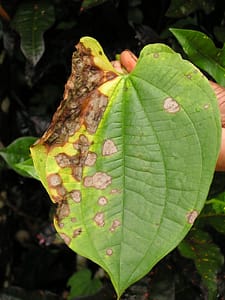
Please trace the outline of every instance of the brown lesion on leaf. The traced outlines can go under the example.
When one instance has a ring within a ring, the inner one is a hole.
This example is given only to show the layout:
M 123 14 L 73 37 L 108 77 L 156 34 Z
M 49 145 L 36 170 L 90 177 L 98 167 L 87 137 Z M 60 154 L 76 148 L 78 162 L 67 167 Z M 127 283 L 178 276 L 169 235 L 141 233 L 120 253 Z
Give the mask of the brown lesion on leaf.
M 97 226 L 102 227 L 105 225 L 104 217 L 104 213 L 103 212 L 100 212 L 96 213 L 96 214 L 93 219 Z
M 65 200 L 64 200 L 59 203 L 58 203 L 55 216 L 57 223 L 58 224 L 62 223 L 62 220 L 67 217 L 68 217 L 70 213 L 70 209 L 67 201 Z
M 54 173 L 47 176 L 47 181 L 50 189 L 52 189 L 56 191 L 57 195 L 52 195 L 52 198 L 54 202 L 61 202 L 65 197 L 67 193 L 67 192 L 63 184 L 61 176 L 57 173 Z
M 180 106 L 178 102 L 174 99 L 170 97 L 169 97 L 165 99 L 164 102 L 163 106 L 166 112 L 171 113 L 176 113 L 180 111 Z
M 113 254 L 113 250 L 111 248 L 107 248 L 109 249 L 106 249 L 106 254 L 107 256 L 111 256 Z
M 94 58 L 90 49 L 84 47 L 83 43 L 80 43 L 76 46 L 77 50 L 73 53 L 72 60 L 72 67 L 71 74 L 65 86 L 63 98 L 56 112 L 48 129 L 40 140 L 39 143 L 49 146 L 55 146 L 65 144 L 70 136 L 73 136 L 84 123 L 89 133 L 93 134 L 96 130 L 104 112 L 108 102 L 108 97 L 102 94 L 98 89 L 102 84 L 117 77 L 117 74 L 111 71 L 106 71 L 99 68 L 94 62 Z
M 74 230 L 73 233 L 73 238 L 75 238 L 81 234 L 82 232 L 82 228 L 78 228 Z
M 82 198 L 81 192 L 78 190 L 74 190 L 70 192 L 69 195 L 75 203 L 80 203 Z
M 78 154 L 71 156 L 70 156 L 65 153 L 60 153 L 55 156 L 55 159 L 60 168 L 64 168 L 73 166 L 74 165 L 79 164 L 79 161 L 80 159 Z
M 64 233 L 59 233 L 61 237 L 67 245 L 69 245 L 71 241 L 71 238 Z
M 47 176 L 47 181 L 50 188 L 56 188 L 56 187 L 61 185 L 62 184 L 62 180 L 59 174 L 58 173 L 54 173 Z
M 199 211 L 193 210 L 189 212 L 188 212 L 186 216 L 187 222 L 192 225 L 194 224 L 194 222 L 198 216 L 199 213 L 197 212 Z
M 115 144 L 112 140 L 108 139 L 104 141 L 102 148 L 102 155 L 105 156 L 109 156 L 114 154 L 118 152 L 118 150 Z
M 93 152 L 88 152 L 87 156 L 85 160 L 85 166 L 93 166 L 96 162 L 97 158 L 97 154 Z
M 98 203 L 100 206 L 104 206 L 108 203 L 108 199 L 106 197 L 103 196 L 99 197 L 98 202 Z
M 112 224 L 109 230 L 110 232 L 114 232 L 121 224 L 121 223 L 118 219 L 114 219 L 116 220 L 113 220 Z
M 98 172 L 91 176 L 86 176 L 84 179 L 83 183 L 85 187 L 93 187 L 97 189 L 106 189 L 112 182 L 112 178 L 106 173 L 102 172 Z

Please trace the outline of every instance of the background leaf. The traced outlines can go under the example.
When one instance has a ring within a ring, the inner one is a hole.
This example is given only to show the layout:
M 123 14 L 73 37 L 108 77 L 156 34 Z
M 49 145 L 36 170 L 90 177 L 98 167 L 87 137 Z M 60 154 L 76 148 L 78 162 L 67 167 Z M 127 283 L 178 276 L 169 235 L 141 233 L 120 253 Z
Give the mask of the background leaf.
M 95 278 L 91 278 L 92 276 L 91 271 L 88 269 L 84 269 L 77 272 L 70 277 L 68 281 L 68 285 L 71 289 L 68 298 L 68 300 L 74 299 L 72 298 L 79 296 L 92 295 L 96 293 L 102 286 L 101 282 L 99 279 Z
M 194 30 L 180 29 L 170 29 L 181 45 L 184 51 L 192 62 L 213 77 L 220 85 L 225 86 L 225 48 L 219 49 L 221 48 L 216 48 L 212 40 L 208 36 L 203 33 Z
M 193 1 L 187 0 L 172 0 L 166 14 L 168 17 L 177 18 L 181 18 L 185 16 L 187 16 L 197 10 L 202 10 L 207 14 L 213 11 L 214 7 L 214 2 L 211 0 L 197 0 Z
M 9 145 L 6 148 L 0 149 L 0 155 L 7 163 L 10 167 L 18 173 L 23 176 L 33 177 L 37 179 L 38 179 L 38 177 L 34 168 L 33 163 L 30 157 L 30 153 L 29 149 L 32 144 L 38 139 L 34 137 L 22 137 L 15 140 Z
M 182 255 L 193 260 L 198 271 L 202 278 L 203 283 L 205 287 L 208 291 L 208 295 L 207 299 L 212 300 L 216 299 L 217 289 L 217 275 L 222 267 L 224 262 L 223 257 L 218 246 L 215 244 L 209 234 L 199 229 L 192 229 L 186 238 L 182 241 L 178 247 Z
M 216 98 L 206 78 L 188 61 L 182 60 L 181 56 L 163 44 L 148 45 L 142 51 L 136 67 L 132 73 L 125 75 L 118 75 L 106 59 L 100 46 L 93 38 L 82 38 L 74 57 L 72 74 L 67 83 L 63 101 L 54 118 L 50 128 L 31 150 L 35 167 L 52 200 L 58 204 L 55 220 L 56 229 L 69 247 L 81 255 L 91 259 L 108 272 L 119 298 L 126 288 L 146 274 L 157 262 L 178 245 L 190 229 L 204 204 L 212 179 L 220 145 L 221 135 L 220 118 Z M 100 113 L 99 110 L 107 95 L 108 104 L 98 126 L 93 131 L 89 128 Z M 80 98 L 80 92 L 93 75 L 94 69 L 95 86 Z M 110 75 L 112 79 L 99 85 L 96 81 L 101 71 L 95 67 L 101 67 L 105 79 Z M 80 112 L 75 122 L 70 113 L 74 100 Z M 71 85 L 74 74 L 81 79 L 78 86 Z M 71 120 L 79 128 L 67 134 L 66 128 L 71 128 Z M 81 99 L 86 105 L 84 111 L 79 105 Z M 91 58 L 82 61 L 84 53 Z M 76 69 L 77 60 L 79 64 Z
M 22 2 L 17 10 L 15 15 L 13 19 L 13 26 L 20 35 L 21 41 L 21 49 L 26 58 L 34 65 L 36 65 L 42 56 L 45 49 L 45 45 L 43 36 L 46 30 L 50 28 L 53 24 L 55 19 L 54 16 L 54 8 L 51 4 L 51 2 L 45 1 L 28 1 L 26 2 Z
M 109 0 L 83 0 L 82 4 L 81 8 L 82 6 L 82 9 L 88 9 L 95 6 L 99 5 Z

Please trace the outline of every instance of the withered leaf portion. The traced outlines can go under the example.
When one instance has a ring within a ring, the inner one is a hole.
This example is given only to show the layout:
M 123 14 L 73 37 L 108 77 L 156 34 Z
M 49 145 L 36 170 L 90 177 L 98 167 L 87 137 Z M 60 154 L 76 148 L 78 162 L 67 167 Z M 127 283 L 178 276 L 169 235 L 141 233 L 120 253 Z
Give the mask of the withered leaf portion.
M 69 137 L 74 135 L 84 123 L 88 133 L 93 134 L 96 130 L 103 113 L 107 105 L 107 96 L 98 91 L 98 87 L 104 83 L 116 77 L 118 75 L 112 70 L 104 70 L 95 63 L 93 55 L 90 48 L 86 48 L 81 41 L 76 47 L 78 49 L 74 53 L 72 59 L 72 69 L 71 74 L 65 86 L 64 97 L 54 116 L 50 126 L 39 142 L 51 146 L 67 143 Z M 98 55 L 103 55 L 102 52 Z
M 71 74 L 66 84 L 63 99 L 54 115 L 51 123 L 48 129 L 33 147 L 31 147 L 31 152 L 35 167 L 38 171 L 42 182 L 46 188 L 53 202 L 67 201 L 73 191 L 72 187 L 73 183 L 80 183 L 82 179 L 82 174 L 84 165 L 93 164 L 93 158 L 97 155 L 88 151 L 91 144 L 93 144 L 93 137 L 102 118 L 108 103 L 108 94 L 100 89 L 106 83 L 110 83 L 119 76 L 106 57 L 100 45 L 94 39 L 84 36 L 76 46 L 76 50 L 73 54 L 72 59 L 72 67 Z M 66 188 L 65 182 L 70 187 Z

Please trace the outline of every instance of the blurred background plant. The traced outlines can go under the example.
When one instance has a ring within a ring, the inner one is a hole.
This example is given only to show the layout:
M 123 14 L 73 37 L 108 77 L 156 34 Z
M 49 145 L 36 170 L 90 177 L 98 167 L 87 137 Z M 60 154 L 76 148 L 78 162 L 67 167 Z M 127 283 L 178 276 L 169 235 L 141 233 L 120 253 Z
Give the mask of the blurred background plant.
M 82 260 L 56 238 L 51 222 L 51 203 L 46 193 L 37 179 L 29 154 L 29 147 L 46 129 L 62 97 L 65 82 L 70 73 L 72 52 L 80 37 L 87 35 L 96 38 L 100 43 L 109 59 L 115 59 L 116 54 L 127 48 L 131 50 L 137 55 L 146 44 L 158 42 L 167 44 L 197 65 L 210 78 L 225 86 L 223 80 L 225 73 L 224 65 L 225 19 L 225 2 L 217 0 L 192 1 L 170 0 L 149 1 L 145 0 L 104 0 L 59 0 L 31 1 L 17 0 L 7 1 L 1 0 L 0 5 L 0 164 L 0 284 L 1 288 L 0 299 L 71 299 L 81 299 L 114 299 L 114 294 L 106 275 L 91 262 Z M 225 247 L 225 174 L 221 172 L 215 174 L 205 207 L 191 231 L 178 248 L 168 255 L 143 279 L 128 290 L 122 299 L 157 299 L 161 300 L 176 299 L 225 299 L 225 269 L 224 265 Z M 169 28 L 190 29 L 184 30 L 171 32 Z M 210 38 L 210 46 L 206 40 L 202 34 Z M 197 57 L 192 55 L 191 49 L 197 51 Z

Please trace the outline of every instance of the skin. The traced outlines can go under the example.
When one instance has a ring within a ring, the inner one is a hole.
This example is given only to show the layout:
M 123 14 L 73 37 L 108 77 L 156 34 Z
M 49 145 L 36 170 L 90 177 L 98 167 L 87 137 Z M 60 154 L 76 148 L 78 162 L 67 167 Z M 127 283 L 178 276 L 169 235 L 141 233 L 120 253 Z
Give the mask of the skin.
M 225 171 L 225 88 L 212 81 L 209 81 L 210 84 L 214 91 L 217 98 L 220 111 L 221 115 L 222 137 L 220 153 L 219 154 L 216 166 L 216 171 Z M 117 61 L 112 62 L 113 66 L 117 69 L 117 71 L 121 72 L 125 71 L 123 69 L 129 73 L 133 70 L 135 66 L 137 61 L 137 57 L 130 51 L 128 50 L 124 50 L 120 55 L 120 61 L 121 62 Z

